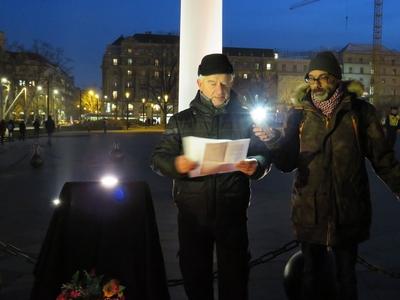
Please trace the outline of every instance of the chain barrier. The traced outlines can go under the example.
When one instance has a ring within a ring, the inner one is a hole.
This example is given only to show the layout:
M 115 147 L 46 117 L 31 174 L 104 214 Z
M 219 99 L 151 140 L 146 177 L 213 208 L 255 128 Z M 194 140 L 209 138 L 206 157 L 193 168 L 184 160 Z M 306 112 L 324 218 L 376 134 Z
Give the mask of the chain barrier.
M 36 259 L 32 257 L 28 254 L 22 250 L 10 244 L 0 241 L 0 250 L 1 250 L 6 253 L 14 256 L 21 257 L 27 260 L 27 262 L 34 264 L 36 263 Z
M 398 279 L 400 279 L 400 273 L 391 271 L 389 271 L 381 267 L 370 263 L 360 256 L 357 257 L 357 262 L 362 265 L 369 270 L 375 272 L 385 275 L 391 278 Z
M 299 246 L 299 242 L 295 240 L 290 242 L 275 250 L 266 253 L 257 258 L 250 261 L 249 266 L 250 269 L 258 265 L 266 263 L 285 253 L 289 252 L 293 250 Z M 37 260 L 22 250 L 10 244 L 0 241 L 0 249 L 6 253 L 14 256 L 18 256 L 23 258 L 30 263 L 35 264 Z M 357 262 L 363 266 L 370 271 L 379 273 L 395 279 L 400 279 L 400 273 L 389 271 L 383 268 L 376 265 L 370 263 L 360 256 L 358 256 Z M 169 287 L 173 287 L 183 285 L 183 279 L 171 279 L 167 281 Z M 213 271 L 213 278 L 216 279 L 217 277 L 217 271 Z

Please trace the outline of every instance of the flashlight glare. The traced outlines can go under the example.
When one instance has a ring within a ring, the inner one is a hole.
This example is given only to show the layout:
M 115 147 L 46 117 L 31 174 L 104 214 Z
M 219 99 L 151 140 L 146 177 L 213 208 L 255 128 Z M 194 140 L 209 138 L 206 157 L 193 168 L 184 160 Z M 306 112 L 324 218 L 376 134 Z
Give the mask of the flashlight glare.
M 58 199 L 54 199 L 52 202 L 54 206 L 57 206 L 61 204 L 61 203 L 60 199 L 56 198 Z
M 102 177 L 100 181 L 103 186 L 107 188 L 111 188 L 115 187 L 118 183 L 118 179 L 114 176 L 110 175 L 105 175 L 107 176 Z
M 256 107 L 250 113 L 252 118 L 255 123 L 259 124 L 266 120 L 267 115 L 267 111 L 266 108 L 262 107 Z

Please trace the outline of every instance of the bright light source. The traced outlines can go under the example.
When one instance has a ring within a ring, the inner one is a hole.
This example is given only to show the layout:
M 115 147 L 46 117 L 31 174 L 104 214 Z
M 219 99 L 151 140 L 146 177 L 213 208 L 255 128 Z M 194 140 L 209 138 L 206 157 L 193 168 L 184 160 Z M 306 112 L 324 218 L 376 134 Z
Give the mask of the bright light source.
M 60 199 L 57 198 L 53 200 L 52 203 L 54 206 L 59 206 L 61 203 Z
M 262 107 L 258 106 L 260 107 L 255 107 L 250 113 L 253 120 L 256 124 L 262 124 L 267 118 L 267 111 L 266 107 Z
M 103 177 L 102 177 L 100 181 L 103 186 L 107 188 L 111 188 L 115 187 L 118 183 L 118 178 L 112 175 L 107 175 Z

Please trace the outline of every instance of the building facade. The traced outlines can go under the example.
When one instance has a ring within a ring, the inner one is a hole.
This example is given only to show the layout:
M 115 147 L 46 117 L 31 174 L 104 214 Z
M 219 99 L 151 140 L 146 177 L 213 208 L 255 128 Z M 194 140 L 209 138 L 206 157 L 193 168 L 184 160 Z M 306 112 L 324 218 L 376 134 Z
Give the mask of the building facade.
M 103 58 L 102 68 L 103 92 L 105 111 L 108 116 L 116 118 L 126 118 L 140 122 L 146 121 L 150 118 L 164 123 L 163 116 L 172 114 L 177 109 L 179 45 L 179 37 L 175 35 L 157 35 L 148 33 L 125 37 L 121 36 L 111 44 L 107 48 Z
M 357 80 L 364 84 L 365 90 L 365 97 L 370 98 L 374 91 L 371 86 L 372 62 L 372 46 L 367 44 L 348 44 L 338 53 L 342 64 L 343 76 L 344 80 Z M 373 100 L 374 105 L 384 108 L 393 105 L 400 106 L 400 52 L 392 50 L 382 47 L 382 51 L 380 56 L 379 69 L 380 87 L 379 98 Z
M 165 122 L 165 110 L 168 117 L 177 111 L 178 85 L 179 35 L 164 35 L 145 33 L 126 37 L 122 36 L 106 47 L 102 65 L 103 83 L 103 90 L 105 105 L 105 110 L 110 116 L 115 118 L 135 120 L 142 122 L 150 118 L 160 122 Z M 239 95 L 240 100 L 248 104 L 256 100 L 263 101 L 276 101 L 276 68 L 277 54 L 271 49 L 241 48 L 226 47 L 222 50 L 230 59 L 235 69 L 235 90 Z
M 0 94 L 0 113 L 2 118 L 9 119 L 24 120 L 30 123 L 37 117 L 43 120 L 50 114 L 58 122 L 63 122 L 67 119 L 66 108 L 68 104 L 72 102 L 75 89 L 73 78 L 66 72 L 40 54 L 26 51 L 7 51 L 4 44 L 5 39 L 4 34 L 0 34 L 0 69 L 1 85 Z

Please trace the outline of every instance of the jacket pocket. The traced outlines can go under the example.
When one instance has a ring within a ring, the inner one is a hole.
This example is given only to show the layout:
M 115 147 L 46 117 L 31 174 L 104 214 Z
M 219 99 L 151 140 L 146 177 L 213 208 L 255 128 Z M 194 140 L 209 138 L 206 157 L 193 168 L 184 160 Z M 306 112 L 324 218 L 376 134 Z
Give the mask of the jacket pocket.
M 371 217 L 371 205 L 369 199 L 369 192 L 362 187 L 358 186 L 357 187 L 349 185 L 343 188 L 342 192 L 338 198 L 338 214 L 339 224 L 346 225 L 354 225 L 370 223 Z
M 293 223 L 303 225 L 316 225 L 316 192 L 307 192 L 295 191 L 292 196 L 292 209 L 291 218 Z

